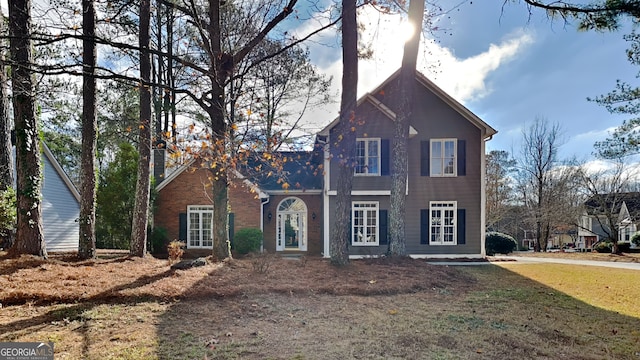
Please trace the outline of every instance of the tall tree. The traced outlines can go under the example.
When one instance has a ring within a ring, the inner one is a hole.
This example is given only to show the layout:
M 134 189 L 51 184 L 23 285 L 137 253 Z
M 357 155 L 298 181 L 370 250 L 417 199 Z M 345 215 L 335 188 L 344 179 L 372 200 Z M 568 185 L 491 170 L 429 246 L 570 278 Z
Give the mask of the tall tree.
M 332 136 L 330 146 L 333 150 L 332 154 L 339 164 L 337 182 L 337 190 L 334 227 L 332 227 L 330 239 L 330 251 L 331 263 L 335 265 L 346 265 L 349 261 L 347 245 L 350 241 L 351 228 L 351 192 L 353 180 L 355 157 L 355 146 L 356 138 L 355 134 L 358 72 L 358 32 L 355 0 L 342 0 L 342 44 L 343 66 L 342 91 L 339 120 L 336 136 Z
M 6 61 L 4 52 L 0 52 L 0 57 L 0 194 L 6 191 L 10 188 L 14 188 L 12 152 L 11 134 L 12 126 L 9 113 L 9 100 L 7 88 L 8 82 L 6 72 Z M 5 237 L 5 244 L 0 243 L 0 245 L 6 248 L 10 247 L 13 243 L 13 225 L 10 229 L 0 229 L 0 232 L 7 230 Z M 5 23 L 4 16 L 0 16 L 0 28 L 5 29 Z
M 144 257 L 146 252 L 148 216 L 149 212 L 150 180 L 151 140 L 151 118 L 152 114 L 151 103 L 151 60 L 149 50 L 150 37 L 149 33 L 150 19 L 150 0 L 142 0 L 140 4 L 140 28 L 139 39 L 140 61 L 140 82 L 139 86 L 140 102 L 140 116 L 138 149 L 139 155 L 134 209 L 130 251 L 131 255 Z
M 408 138 L 411 118 L 415 101 L 415 79 L 418 53 L 425 5 L 423 0 L 411 0 L 409 7 L 409 22 L 412 26 L 414 31 L 410 39 L 405 43 L 399 83 L 399 96 L 400 102 L 396 119 L 394 125 L 394 133 L 392 151 L 393 162 L 392 169 L 389 223 L 389 232 L 390 238 L 389 251 L 391 255 L 406 256 L 405 231 L 406 199 L 406 191 L 408 171 Z
M 500 228 L 500 222 L 511 211 L 512 207 L 513 194 L 512 181 L 509 175 L 514 168 L 516 164 L 515 160 L 511 158 L 510 154 L 506 151 L 502 150 L 493 150 L 486 155 L 486 197 L 487 201 L 486 208 L 486 227 L 491 231 L 502 231 Z
M 79 223 L 79 243 L 78 256 L 82 259 L 94 258 L 96 254 L 96 238 L 95 229 L 96 215 L 95 211 L 96 205 L 96 158 L 97 136 L 96 93 L 96 80 L 95 76 L 96 58 L 95 27 L 95 9 L 93 0 L 82 0 L 83 14 L 83 96 L 82 123 L 82 148 L 80 176 L 80 191 L 81 197 Z
M 548 195 L 552 182 L 552 170 L 558 163 L 558 149 L 560 145 L 560 126 L 556 124 L 550 124 L 546 119 L 536 118 L 533 124 L 523 131 L 521 154 L 518 160 L 519 184 L 519 191 L 525 206 L 529 209 L 536 234 L 536 242 L 534 246 L 535 251 L 546 251 L 547 243 L 551 230 L 550 210 L 551 199 Z
M 33 60 L 31 37 L 31 0 L 10 0 L 9 5 L 9 25 L 10 47 L 12 71 L 13 106 L 16 136 L 17 201 L 18 207 L 16 241 L 10 252 L 15 255 L 20 254 L 30 254 L 47 257 L 46 247 L 42 225 L 42 209 L 40 196 L 42 183 L 42 173 L 40 159 L 39 127 L 36 119 L 36 115 L 33 74 L 32 68 Z
M 598 157 L 613 160 L 640 153 L 640 132 L 638 128 L 640 125 L 640 87 L 632 85 L 624 81 L 618 80 L 615 89 L 607 94 L 587 99 L 605 107 L 611 114 L 625 114 L 633 117 L 625 120 L 621 126 L 617 127 L 609 137 L 603 141 L 596 142 L 594 146 Z M 633 32 L 623 37 L 631 44 L 627 51 L 627 57 L 629 62 L 634 65 L 640 65 L 640 34 Z

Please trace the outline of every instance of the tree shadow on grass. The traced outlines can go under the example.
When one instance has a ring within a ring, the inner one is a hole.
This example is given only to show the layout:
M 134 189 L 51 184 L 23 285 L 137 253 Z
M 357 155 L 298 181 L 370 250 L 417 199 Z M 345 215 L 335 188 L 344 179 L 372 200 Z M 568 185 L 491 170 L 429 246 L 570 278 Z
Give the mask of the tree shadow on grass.
M 235 269 L 237 278 L 217 272 L 192 287 L 193 294 L 174 303 L 161 315 L 157 327 L 159 359 L 245 359 L 410 358 L 519 359 L 640 359 L 640 319 L 592 306 L 530 279 L 495 265 L 459 267 L 436 266 L 409 260 L 410 264 L 366 264 L 363 260 L 341 269 L 311 265 L 311 272 L 293 261 L 272 266 L 267 274 L 258 274 Z M 408 275 L 417 280 L 412 284 L 408 279 Z M 204 293 L 209 296 L 194 296 Z

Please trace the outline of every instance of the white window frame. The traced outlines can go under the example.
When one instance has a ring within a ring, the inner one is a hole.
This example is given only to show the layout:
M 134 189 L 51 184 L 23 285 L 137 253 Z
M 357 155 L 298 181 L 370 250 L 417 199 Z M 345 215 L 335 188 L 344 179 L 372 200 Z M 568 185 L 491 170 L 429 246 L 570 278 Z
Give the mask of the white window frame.
M 444 246 L 457 245 L 457 201 L 431 201 L 429 204 L 429 245 L 440 245 Z M 447 211 L 451 211 L 451 217 L 448 224 L 446 213 Z M 452 240 L 447 240 L 445 235 L 449 234 L 452 235 Z M 435 213 L 440 209 L 440 215 Z
M 352 201 L 352 212 L 351 217 L 352 221 L 351 230 L 352 235 L 351 238 L 351 242 L 353 246 L 379 246 L 379 230 L 380 226 L 379 211 L 379 202 L 375 201 Z M 367 224 L 373 215 L 375 230 L 373 235 L 375 241 L 367 241 L 367 237 L 363 234 L 363 230 L 371 226 Z M 358 212 L 362 210 L 362 224 L 356 225 L 356 219 L 361 218 L 356 216 L 356 212 Z
M 363 172 L 358 172 L 358 167 L 357 163 L 359 158 L 356 152 L 356 165 L 354 167 L 354 174 L 357 176 L 381 176 L 381 138 L 356 138 L 356 150 L 357 152 L 357 145 L 360 141 L 364 143 L 364 165 L 362 168 Z M 370 172 L 369 165 L 369 147 L 371 142 L 375 142 L 377 145 L 377 167 L 377 172 Z
M 213 240 L 214 236 L 213 229 L 213 205 L 188 205 L 187 208 L 187 248 L 200 249 L 213 249 Z M 203 230 L 204 232 L 203 223 L 203 214 L 211 214 L 211 229 L 208 230 L 211 231 L 211 244 L 203 245 Z M 191 214 L 198 214 L 198 226 L 196 229 L 192 229 Z M 197 239 L 192 239 L 192 230 L 198 232 Z
M 457 139 L 453 138 L 445 138 L 441 139 L 430 139 L 429 158 L 430 177 L 457 177 L 457 163 L 458 159 L 457 148 Z M 452 168 L 453 168 L 451 173 L 445 173 L 445 170 L 447 167 L 445 163 L 449 158 L 444 156 L 446 144 L 449 142 L 453 143 L 453 155 L 452 159 L 453 161 Z M 438 142 L 441 146 L 441 156 L 436 158 L 432 147 Z M 438 169 L 441 173 L 436 173 L 434 169 Z

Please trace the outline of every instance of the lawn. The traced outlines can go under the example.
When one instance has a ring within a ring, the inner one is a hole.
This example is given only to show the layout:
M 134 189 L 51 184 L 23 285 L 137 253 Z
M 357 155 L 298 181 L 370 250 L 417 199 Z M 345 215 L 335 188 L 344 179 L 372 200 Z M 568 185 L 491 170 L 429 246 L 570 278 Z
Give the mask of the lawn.
M 186 270 L 171 270 L 166 260 L 118 257 L 87 262 L 54 260 L 43 261 L 35 258 L 0 259 L 0 341 L 54 341 L 56 359 L 478 359 L 640 359 L 640 311 L 638 306 L 640 271 L 547 264 L 510 264 L 456 267 L 428 264 L 418 260 L 360 260 L 344 268 L 334 268 L 321 259 L 290 260 L 268 256 L 254 259 L 243 259 Z

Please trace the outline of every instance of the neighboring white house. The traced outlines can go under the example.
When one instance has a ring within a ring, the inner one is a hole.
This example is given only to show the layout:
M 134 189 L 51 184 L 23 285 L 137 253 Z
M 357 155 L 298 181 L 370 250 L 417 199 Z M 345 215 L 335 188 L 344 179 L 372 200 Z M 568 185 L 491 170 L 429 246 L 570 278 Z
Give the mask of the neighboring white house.
M 78 221 L 80 209 L 80 195 L 78 191 L 46 145 L 42 142 L 42 155 L 41 159 L 43 166 L 42 203 L 43 229 L 47 252 L 62 252 L 77 251 L 79 243 L 79 226 Z

